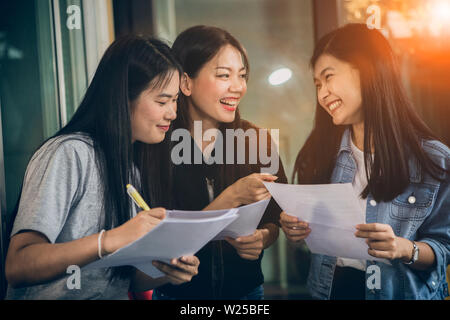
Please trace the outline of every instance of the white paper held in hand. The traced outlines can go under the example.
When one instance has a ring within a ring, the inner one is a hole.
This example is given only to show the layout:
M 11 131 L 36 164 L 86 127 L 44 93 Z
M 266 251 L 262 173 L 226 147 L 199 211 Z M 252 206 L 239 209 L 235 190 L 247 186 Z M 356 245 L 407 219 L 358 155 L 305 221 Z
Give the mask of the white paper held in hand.
M 168 211 L 165 219 L 161 221 L 158 225 L 142 237 L 127 245 L 119 249 L 113 253 L 84 267 L 85 269 L 111 267 L 127 265 L 134 266 L 154 279 L 165 275 L 152 265 L 152 261 L 157 260 L 169 263 L 171 259 L 183 256 L 189 256 L 194 254 L 210 241 L 220 232 L 231 223 L 238 218 L 237 209 L 227 209 L 229 210 L 207 211 L 191 211 L 186 216 L 186 212 Z
M 271 199 L 266 200 L 262 200 L 248 205 L 238 207 L 238 213 L 237 211 L 238 218 L 230 224 L 216 236 L 213 240 L 224 240 L 226 236 L 235 239 L 242 236 L 248 236 L 253 234 L 257 228 Z
M 372 257 L 367 253 L 368 247 L 364 239 L 355 237 L 356 225 L 365 223 L 365 215 L 354 193 L 351 183 L 341 184 L 306 185 L 295 185 L 264 182 L 264 184 L 272 196 L 286 214 L 298 217 L 302 221 L 308 222 L 311 232 L 305 241 L 312 253 L 345 258 L 364 260 L 379 261 L 390 264 L 389 260 Z

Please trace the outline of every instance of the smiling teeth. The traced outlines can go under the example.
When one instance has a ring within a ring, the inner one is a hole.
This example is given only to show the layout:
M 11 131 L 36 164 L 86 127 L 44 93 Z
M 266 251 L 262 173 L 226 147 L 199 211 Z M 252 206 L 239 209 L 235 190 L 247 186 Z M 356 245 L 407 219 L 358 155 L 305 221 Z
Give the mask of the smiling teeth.
M 338 107 L 342 104 L 342 101 L 339 101 L 335 102 L 329 106 L 330 111 L 332 111 Z
M 219 101 L 222 103 L 230 106 L 234 106 L 232 107 L 236 106 L 237 103 L 233 102 L 230 100 L 229 100 L 224 99 Z

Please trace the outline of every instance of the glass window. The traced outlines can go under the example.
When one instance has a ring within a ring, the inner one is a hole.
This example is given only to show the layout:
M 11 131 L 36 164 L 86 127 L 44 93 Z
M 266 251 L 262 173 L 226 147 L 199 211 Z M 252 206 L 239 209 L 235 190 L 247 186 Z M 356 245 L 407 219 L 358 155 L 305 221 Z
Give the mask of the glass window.
M 0 90 L 4 162 L 5 168 L 6 200 L 7 212 L 11 212 L 15 206 L 26 166 L 33 152 L 43 141 L 57 130 L 59 126 L 59 117 L 56 86 L 56 71 L 54 50 L 50 1 L 11 1 L 2 3 L 0 35 L 2 33 L 0 61 Z
M 26 166 L 31 155 L 40 144 L 58 130 L 63 122 L 70 118 L 81 101 L 87 86 L 86 60 L 82 22 L 82 4 L 80 0 L 42 1 L 33 1 L 22 0 L 11 2 L 2 2 L 0 33 L 0 78 L 1 84 L 0 91 L 3 134 L 7 212 L 11 212 L 15 206 Z M 68 22 L 73 15 L 77 15 L 81 24 L 73 29 L 68 28 Z M 78 11 L 69 11 L 68 8 L 74 5 Z M 55 9 L 59 14 L 54 15 Z
M 81 0 L 59 0 L 59 15 L 61 21 L 59 31 L 61 34 L 61 58 L 63 62 L 63 73 L 59 76 L 63 77 L 65 90 L 65 105 L 66 115 L 63 116 L 63 126 L 73 114 L 80 103 L 87 87 L 87 68 L 86 64 L 84 32 L 82 16 L 83 8 Z
M 2 1 L 0 11 L 0 95 L 3 147 L 3 165 L 0 170 L 4 171 L 4 181 L 0 181 L 7 188 L 3 188 L 2 200 L 7 202 L 2 204 L 2 234 L 4 250 L 6 251 L 6 226 L 9 225 L 10 216 L 16 204 L 26 166 L 33 152 L 45 138 L 51 135 L 59 126 L 59 117 L 56 88 L 55 57 L 53 49 L 52 25 L 50 1 Z
M 87 86 L 87 69 L 83 15 L 83 0 L 16 0 L 16 1 L 0 1 L 0 114 L 1 118 L 0 135 L 2 139 L 0 146 L 0 192 L 2 229 L 0 233 L 2 241 L 2 252 L 6 253 L 8 238 L 7 229 L 12 221 L 12 214 L 18 199 L 26 167 L 32 155 L 40 145 L 70 119 L 81 101 Z M 4 280 L 3 262 L 0 269 L 0 281 Z M 0 299 L 4 292 L 4 281 L 0 288 Z M 100 48 L 94 47 L 94 56 L 97 60 L 97 52 Z M 106 0 L 100 3 L 106 5 Z

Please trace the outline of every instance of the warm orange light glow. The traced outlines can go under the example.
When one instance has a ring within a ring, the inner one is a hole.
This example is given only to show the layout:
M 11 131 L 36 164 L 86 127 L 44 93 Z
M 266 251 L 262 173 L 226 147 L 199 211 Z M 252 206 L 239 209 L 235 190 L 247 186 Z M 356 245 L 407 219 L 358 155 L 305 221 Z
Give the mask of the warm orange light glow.
M 443 24 L 449 24 L 450 18 L 450 1 L 448 0 L 438 0 L 440 1 L 435 1 L 433 5 L 432 6 L 431 11 L 433 18 Z
M 401 38 L 409 38 L 416 35 L 423 37 L 431 36 L 433 38 L 449 39 L 450 31 L 450 0 L 350 0 L 344 1 L 346 13 L 345 22 L 360 22 L 364 23 L 368 17 L 366 10 L 368 6 L 375 5 L 379 6 L 383 14 L 381 24 L 382 29 L 390 29 L 391 36 Z
M 434 0 L 430 5 L 430 10 L 429 23 L 430 21 L 429 29 L 431 33 L 435 36 L 439 36 L 444 32 L 450 27 L 450 0 Z

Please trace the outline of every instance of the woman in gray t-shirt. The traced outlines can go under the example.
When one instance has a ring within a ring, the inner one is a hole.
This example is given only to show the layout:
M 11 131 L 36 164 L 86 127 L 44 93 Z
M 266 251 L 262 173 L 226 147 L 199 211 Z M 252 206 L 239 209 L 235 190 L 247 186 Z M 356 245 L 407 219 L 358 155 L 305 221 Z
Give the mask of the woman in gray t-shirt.
M 141 237 L 158 224 L 165 217 L 165 209 L 159 208 L 137 213 L 126 193 L 125 187 L 129 182 L 138 186 L 145 199 L 150 199 L 152 207 L 168 205 L 165 179 L 170 154 L 165 149 L 164 137 L 176 115 L 176 102 L 179 90 L 179 81 L 182 70 L 172 56 L 168 46 L 157 40 L 134 36 L 128 36 L 114 42 L 106 52 L 80 106 L 69 123 L 54 136 L 45 142 L 33 156 L 26 171 L 23 187 L 6 260 L 6 276 L 9 284 L 7 299 L 126 299 L 128 290 L 138 292 L 148 290 L 166 283 L 179 284 L 189 281 L 197 273 L 199 261 L 193 256 L 173 260 L 171 265 L 154 261 L 156 267 L 166 274 L 164 278 L 153 279 L 132 267 L 120 267 L 109 269 L 82 269 L 78 283 L 74 285 L 70 280 L 73 272 Z

